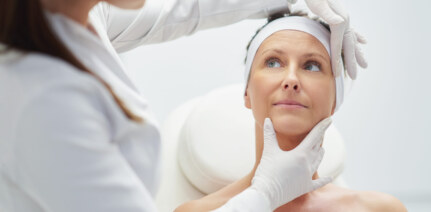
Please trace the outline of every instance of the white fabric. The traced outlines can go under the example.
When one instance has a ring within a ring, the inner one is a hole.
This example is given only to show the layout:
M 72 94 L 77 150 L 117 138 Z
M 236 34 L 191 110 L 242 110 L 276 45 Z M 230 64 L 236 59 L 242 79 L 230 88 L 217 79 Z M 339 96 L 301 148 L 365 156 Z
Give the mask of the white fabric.
M 182 170 L 180 168 L 178 160 L 178 148 L 180 133 L 184 122 L 190 112 L 194 109 L 196 104 L 201 98 L 195 98 L 188 101 L 177 108 L 167 118 L 163 123 L 161 128 L 162 140 L 162 173 L 163 173 L 160 185 L 156 198 L 156 202 L 158 209 L 162 212 L 172 212 L 180 205 L 188 201 L 201 198 L 206 195 L 198 190 L 189 181 L 184 175 Z
M 248 50 L 246 62 L 245 75 L 245 81 L 248 81 L 252 66 L 254 58 L 261 44 L 269 37 L 273 34 L 279 31 L 286 30 L 295 30 L 304 32 L 309 34 L 313 36 L 321 42 L 331 57 L 332 58 L 330 47 L 330 32 L 319 23 L 315 21 L 308 18 L 302 17 L 294 16 L 292 17 L 286 17 L 280 18 L 269 23 L 256 35 L 252 41 Z M 344 98 L 344 72 L 338 69 L 343 69 L 342 66 L 337 66 L 337 69 L 332 69 L 334 76 L 335 80 L 336 94 L 336 106 L 335 111 L 337 111 L 342 103 Z M 341 55 L 337 56 L 341 58 Z
M 0 161 L 0 211 L 20 212 L 25 211 L 82 211 L 120 211 L 124 212 L 139 211 L 157 211 L 153 199 L 159 183 L 159 163 L 160 137 L 157 124 L 145 100 L 129 78 L 117 54 L 143 44 L 161 42 L 189 34 L 201 29 L 229 24 L 257 14 L 266 14 L 270 8 L 287 6 L 285 0 L 262 1 L 238 0 L 209 1 L 199 0 L 182 1 L 176 0 L 148 0 L 143 9 L 134 11 L 123 11 L 103 3 L 97 5 L 90 14 L 90 21 L 97 32 L 97 37 L 81 26 L 63 16 L 46 13 L 55 31 L 66 45 L 82 63 L 100 77 L 110 84 L 115 92 L 134 113 L 144 118 L 145 122 L 141 125 L 130 121 L 126 118 L 104 86 L 94 78 L 57 59 L 40 54 L 12 52 L 0 56 Z
M 185 1 L 175 0 L 147 0 L 143 10 L 133 11 L 135 12 L 121 10 L 107 5 L 104 8 L 100 6 L 98 10 L 106 19 L 107 31 L 112 44 L 117 51 L 122 52 L 132 49 L 139 45 L 156 43 L 168 41 L 184 35 L 188 35 L 200 30 L 227 25 L 240 21 L 247 18 L 265 18 L 270 14 L 279 11 L 284 11 L 288 9 L 290 5 L 286 0 L 219 0 L 215 1 L 209 0 L 189 0 Z M 122 18 L 116 18 L 119 14 Z
M 208 194 L 212 193 L 244 176 L 252 170 L 254 164 L 255 152 L 254 120 L 251 111 L 244 106 L 242 92 L 242 88 L 237 89 L 244 84 L 227 86 L 214 90 L 202 97 L 195 104 L 185 120 L 181 130 L 178 147 L 178 160 L 182 170 L 191 183 L 202 192 Z

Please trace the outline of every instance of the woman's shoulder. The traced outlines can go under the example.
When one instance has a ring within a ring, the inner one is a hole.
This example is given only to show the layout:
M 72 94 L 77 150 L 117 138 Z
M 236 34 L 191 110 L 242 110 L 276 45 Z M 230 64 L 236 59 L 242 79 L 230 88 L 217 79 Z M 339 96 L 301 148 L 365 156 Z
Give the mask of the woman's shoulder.
M 103 88 L 103 85 L 98 80 L 87 73 L 78 69 L 70 64 L 58 58 L 38 53 L 14 53 L 15 56 L 2 64 L 2 70 L 0 73 L 1 78 L 6 82 L 5 86 L 8 86 L 9 89 L 16 89 L 30 93 L 38 93 L 41 91 L 53 91 L 53 88 L 74 85 L 82 89 L 88 89 Z
M 50 106 L 49 109 L 55 104 L 62 104 L 67 102 L 77 104 L 77 102 L 73 102 L 74 98 L 87 101 L 80 101 L 80 105 L 87 103 L 98 107 L 109 100 L 110 97 L 104 89 L 103 85 L 90 75 L 83 72 L 63 61 L 59 59 L 41 54 L 35 53 L 22 53 L 22 54 L 6 63 L 1 64 L 0 69 L 0 97 L 7 100 L 9 103 L 3 112 L 11 110 L 16 111 L 16 115 L 25 110 L 31 109 L 31 106 L 38 105 L 42 107 Z M 9 91 L 14 91 L 12 96 Z
M 392 195 L 380 192 L 372 191 L 357 191 L 357 201 L 361 203 L 365 206 L 371 211 L 379 211 L 385 212 L 383 211 L 394 212 L 403 212 L 407 211 L 407 210 L 400 200 L 393 196 Z
M 347 205 L 349 208 L 353 207 L 358 208 L 358 211 L 375 211 L 382 212 L 386 211 L 391 212 L 402 212 L 407 211 L 404 205 L 398 199 L 391 195 L 385 193 L 373 191 L 358 191 L 354 190 L 333 185 L 327 187 L 325 192 L 330 192 L 332 197 L 339 203 Z
M 61 77 L 63 76 L 70 79 L 71 76 L 79 77 L 84 75 L 83 72 L 67 62 L 57 57 L 52 56 L 40 53 L 21 53 L 21 56 L 14 62 L 10 63 L 9 68 L 17 73 L 21 72 L 26 74 L 48 75 L 52 77 Z

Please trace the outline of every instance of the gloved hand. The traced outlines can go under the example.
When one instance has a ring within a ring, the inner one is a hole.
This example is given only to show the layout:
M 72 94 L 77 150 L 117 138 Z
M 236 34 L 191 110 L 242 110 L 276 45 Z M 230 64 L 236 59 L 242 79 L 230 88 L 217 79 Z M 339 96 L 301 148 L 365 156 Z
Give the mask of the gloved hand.
M 332 122 L 330 118 L 324 120 L 317 124 L 301 143 L 294 149 L 290 151 L 284 151 L 280 149 L 272 123 L 270 119 L 266 117 L 264 125 L 264 145 L 262 157 L 256 171 L 250 188 L 262 193 L 269 200 L 271 209 L 274 210 L 284 204 L 304 194 L 319 188 L 332 181 L 332 177 L 326 177 L 315 180 L 312 180 L 312 176 L 316 171 L 324 155 L 324 150 L 321 146 L 324 134 L 326 130 Z
M 343 48 L 344 58 L 348 74 L 352 79 L 356 79 L 357 73 L 357 64 L 365 69 L 368 65 L 359 46 L 359 43 L 363 44 L 367 43 L 364 37 L 355 32 L 350 26 L 348 14 L 342 5 L 339 0 L 305 0 L 305 2 L 312 12 L 320 17 L 329 24 L 331 31 L 331 44 L 332 68 L 336 71 L 337 77 L 340 73 L 338 72 L 343 70 L 342 62 L 340 55 Z M 286 0 L 292 4 L 296 3 L 296 0 Z

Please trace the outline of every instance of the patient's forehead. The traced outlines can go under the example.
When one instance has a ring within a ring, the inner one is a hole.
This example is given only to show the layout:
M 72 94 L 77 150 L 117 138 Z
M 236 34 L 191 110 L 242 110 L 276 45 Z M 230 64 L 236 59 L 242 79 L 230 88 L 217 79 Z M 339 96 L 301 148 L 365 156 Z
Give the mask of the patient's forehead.
M 258 56 L 266 51 L 273 49 L 276 49 L 288 51 L 294 51 L 300 53 L 306 54 L 311 53 L 318 53 L 325 57 L 327 60 L 331 60 L 329 54 L 324 46 L 317 38 L 312 35 L 302 31 L 292 30 L 282 30 L 274 33 L 263 41 L 258 50 L 255 56 Z

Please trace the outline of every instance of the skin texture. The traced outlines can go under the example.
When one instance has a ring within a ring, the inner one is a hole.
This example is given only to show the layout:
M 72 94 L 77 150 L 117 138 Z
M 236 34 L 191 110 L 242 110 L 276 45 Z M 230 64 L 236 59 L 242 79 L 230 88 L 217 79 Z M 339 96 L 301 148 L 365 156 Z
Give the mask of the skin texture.
M 245 97 L 245 106 L 252 110 L 255 119 L 256 149 L 256 162 L 254 168 L 248 175 L 216 192 L 200 199 L 186 203 L 177 208 L 176 212 L 209 211 L 215 209 L 226 203 L 232 197 L 249 187 L 258 163 L 259 164 L 263 149 L 263 125 L 265 117 L 270 117 L 274 126 L 280 148 L 286 151 L 293 149 L 298 145 L 318 122 L 334 113 L 335 103 L 335 86 L 330 63 L 330 58 L 326 50 L 318 40 L 307 33 L 291 30 L 283 30 L 275 33 L 266 39 L 259 48 L 254 59 Z M 376 211 L 380 212 L 389 211 L 393 212 L 402 211 L 407 211 L 400 201 L 389 195 L 377 192 L 355 191 L 330 184 L 316 190 L 303 195 L 280 207 L 275 211 Z M 293 100 L 306 107 L 293 107 L 275 104 L 283 100 Z M 320 177 L 315 173 L 313 179 Z
M 264 41 L 257 52 L 252 65 L 251 74 L 248 84 L 245 97 L 245 106 L 252 110 L 256 122 L 261 132 L 264 120 L 267 116 L 272 120 L 280 147 L 284 150 L 290 150 L 298 145 L 318 122 L 332 115 L 335 107 L 335 85 L 333 75 L 331 69 L 330 58 L 324 46 L 315 38 L 311 35 L 303 32 L 291 30 L 285 30 L 275 33 Z M 304 107 L 294 108 L 289 108 L 287 105 L 278 103 L 287 100 L 296 101 Z
M 104 1 L 112 5 L 125 9 L 138 9 L 143 7 L 145 3 L 145 0 L 41 0 L 42 5 L 49 11 L 55 13 L 60 13 L 85 26 L 89 25 L 88 24 L 88 16 L 91 9 L 98 3 Z

